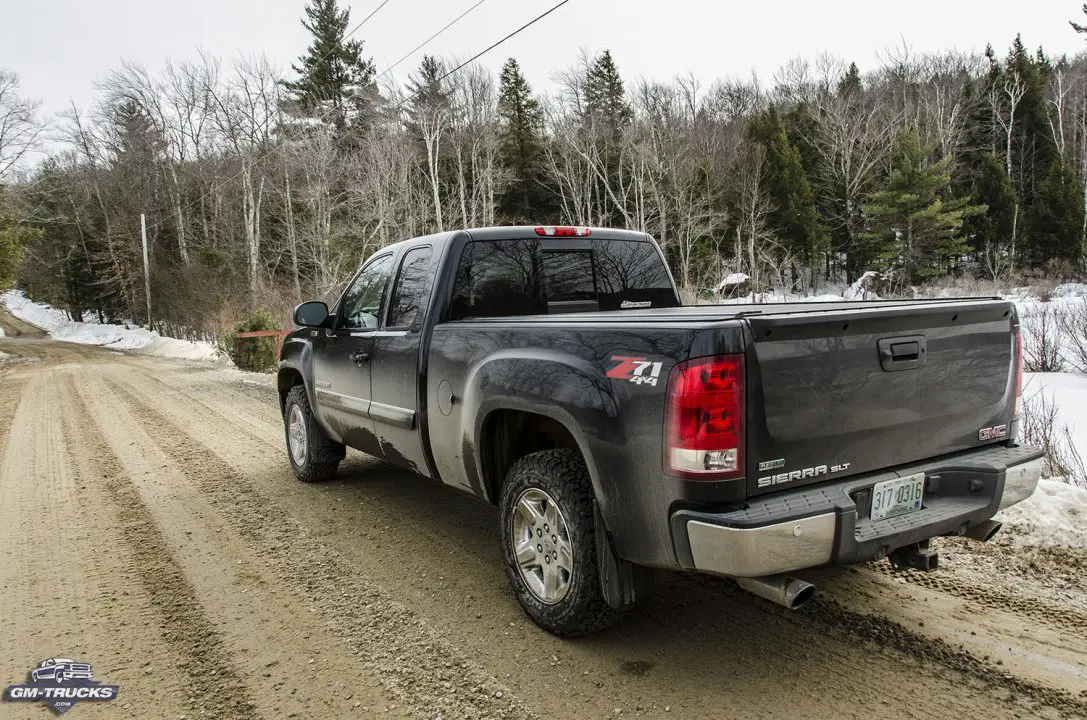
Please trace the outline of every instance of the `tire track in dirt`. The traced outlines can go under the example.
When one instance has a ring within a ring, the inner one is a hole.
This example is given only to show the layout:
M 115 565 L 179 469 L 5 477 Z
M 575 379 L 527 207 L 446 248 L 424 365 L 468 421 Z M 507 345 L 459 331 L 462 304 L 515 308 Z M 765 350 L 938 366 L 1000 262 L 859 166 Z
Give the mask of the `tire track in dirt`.
M 434 632 L 425 621 L 396 601 L 380 586 L 366 579 L 339 553 L 313 537 L 308 530 L 275 503 L 270 502 L 243 477 L 190 436 L 184 425 L 161 413 L 145 399 L 109 377 L 110 391 L 123 400 L 159 448 L 174 460 L 192 485 L 204 494 L 252 547 L 261 547 L 264 561 L 272 567 L 281 581 L 298 590 L 325 624 L 350 644 L 362 663 L 378 677 L 385 688 L 421 717 L 474 718 L 534 718 L 538 716 L 500 682 Z
M 945 645 L 957 655 L 947 656 L 953 661 L 964 652 L 981 661 L 981 672 L 1013 676 L 1040 686 L 1069 692 L 1074 695 L 1087 688 L 1087 667 L 1083 666 L 1083 658 L 1087 656 L 1087 636 L 1054 629 L 1007 610 L 991 610 L 954 596 L 888 577 L 860 567 L 830 568 L 802 573 L 803 577 L 821 588 L 818 598 L 833 602 L 859 616 L 879 618 L 939 646 Z M 872 624 L 866 619 L 861 626 Z
M 0 607 L 4 608 L 5 631 L 0 638 L 0 658 L 5 682 L 24 678 L 30 666 L 49 656 L 75 657 L 91 662 L 100 680 L 121 686 L 117 701 L 86 708 L 87 714 L 117 712 L 118 707 L 127 715 L 143 700 L 154 704 L 155 713 L 184 713 L 181 689 L 175 677 L 150 678 L 144 668 L 149 661 L 170 663 L 170 649 L 160 640 L 151 603 L 130 573 L 131 563 L 108 515 L 93 500 L 94 489 L 87 489 L 88 478 L 78 471 L 79 449 L 65 432 L 61 416 L 66 407 L 54 372 L 41 372 L 25 385 L 25 394 L 14 422 L 4 435 L 8 449 L 0 473 L 3 501 L 0 505 Z
M 887 560 L 878 562 L 869 563 L 866 567 L 873 572 L 961 598 L 987 609 L 1014 613 L 1061 631 L 1072 630 L 1087 633 L 1087 615 L 1053 605 L 1034 598 L 1018 597 L 987 587 L 980 587 L 962 582 L 940 570 L 928 573 L 909 570 L 895 571 Z
M 382 708 L 387 717 L 406 717 L 405 712 L 369 678 L 359 672 L 358 660 L 340 643 L 331 640 L 321 623 L 309 615 L 313 611 L 298 601 L 267 573 L 263 547 L 251 548 L 239 543 L 223 518 L 187 480 L 172 457 L 164 453 L 97 373 L 83 378 L 77 391 L 90 416 L 96 419 L 104 438 L 94 453 L 118 463 L 130 491 L 119 507 L 138 505 L 140 514 L 174 551 L 171 564 L 186 583 L 182 610 L 198 614 L 188 635 L 179 636 L 191 656 L 194 673 L 210 679 L 215 693 L 232 692 L 240 697 L 233 706 L 220 710 L 222 717 L 339 717 L 356 710 L 366 713 Z
M 206 403 L 199 390 L 188 384 L 167 382 L 163 376 L 146 373 L 140 373 L 140 379 L 153 382 L 155 386 L 145 388 L 151 397 L 165 394 L 170 397 L 188 400 L 203 406 L 206 412 L 210 412 L 254 440 L 266 445 L 277 451 L 281 449 L 283 429 L 281 423 L 267 420 L 264 413 L 247 412 L 237 406 L 253 399 L 221 385 L 213 389 L 220 402 Z M 111 373 L 112 377 L 117 378 L 117 373 Z M 261 410 L 267 411 L 267 406 Z
M 98 415 L 82 393 L 76 391 L 70 379 L 65 379 L 64 392 L 70 403 L 79 408 L 78 419 L 66 418 L 65 432 L 77 438 L 86 458 L 93 459 L 101 488 L 114 509 L 121 540 L 133 559 L 132 568 L 159 616 L 164 638 L 180 657 L 177 670 L 185 676 L 191 711 L 210 718 L 260 717 L 245 686 L 233 669 L 229 654 L 221 637 L 204 613 L 192 587 L 175 561 L 171 547 L 123 466 L 100 435 L 91 431 L 93 419 Z
M 884 616 L 857 612 L 847 607 L 835 597 L 820 596 L 810 601 L 810 617 L 829 634 L 844 638 L 861 638 L 884 647 L 892 647 L 904 653 L 935 662 L 983 681 L 991 686 L 1010 690 L 1009 703 L 1018 695 L 1031 698 L 1041 705 L 1058 709 L 1063 717 L 1087 717 L 1087 692 L 1076 694 L 1027 680 L 988 664 L 961 646 L 957 648 L 943 639 L 917 633 Z
M 739 645 L 748 645 L 751 649 L 735 658 L 752 666 L 735 670 L 742 677 L 735 689 L 743 690 L 742 685 L 747 682 L 759 683 L 760 667 L 799 667 L 805 664 L 818 668 L 820 681 L 854 694 L 864 689 L 857 684 L 857 664 L 850 664 L 850 658 L 836 656 L 851 644 L 853 648 L 847 655 L 860 657 L 863 653 L 856 650 L 858 636 L 844 635 L 841 644 L 820 637 L 821 628 L 810 627 L 803 616 L 775 613 L 776 608 L 767 609 L 759 602 L 737 592 L 720 594 L 697 591 L 688 579 L 675 576 L 677 594 L 685 596 L 682 600 L 676 597 L 670 598 L 677 604 L 701 605 L 703 611 L 676 613 L 675 606 L 664 603 L 652 604 L 638 613 L 640 617 L 615 632 L 629 636 L 671 635 L 668 649 L 657 654 L 669 655 L 669 649 L 679 657 L 693 658 L 719 656 L 722 651 L 710 637 L 728 636 Z M 226 465 L 216 474 L 223 474 L 230 486 L 247 485 L 245 493 L 260 496 L 263 492 L 253 489 L 250 480 L 260 477 L 261 467 L 268 464 L 266 453 L 244 449 L 244 430 L 228 427 L 208 427 L 185 424 L 177 419 L 201 412 L 207 413 L 207 402 L 194 399 L 179 400 L 179 404 L 159 403 L 152 405 L 140 379 L 111 372 L 114 388 L 135 406 L 141 406 L 149 426 L 162 427 L 172 423 L 173 431 L 163 430 L 176 438 L 180 432 L 191 436 L 185 447 L 192 447 L 189 457 L 222 453 L 223 448 L 231 448 L 215 466 Z M 900 698 L 895 688 L 880 688 L 890 705 L 869 707 L 868 713 L 875 717 L 900 717 L 899 711 L 890 712 L 892 708 L 911 707 L 913 716 L 944 717 L 949 713 L 976 713 L 979 703 L 996 702 L 1002 709 L 1023 708 L 1021 704 L 1013 699 L 1003 690 L 1000 698 L 984 700 L 991 677 L 984 674 L 979 678 L 961 684 L 957 692 L 950 683 L 943 685 L 942 696 L 927 704 L 917 701 L 917 684 L 934 674 L 926 661 L 939 658 L 937 652 L 918 653 L 918 644 L 898 643 L 916 659 L 916 672 L 909 676 L 913 686 L 903 690 Z M 582 656 L 576 668 L 592 667 L 595 654 L 590 646 L 588 654 L 573 644 L 556 641 L 548 636 L 543 636 L 534 628 L 525 628 L 526 622 L 518 622 L 516 630 L 502 630 L 501 625 L 483 629 L 502 634 L 494 643 L 507 649 L 511 641 L 506 637 L 512 634 L 526 642 L 541 643 L 555 651 L 546 667 L 533 669 L 538 675 L 536 684 L 548 685 L 548 676 L 563 672 L 554 668 L 562 665 L 556 655 L 563 654 L 563 662 L 570 663 L 569 655 Z M 647 712 L 654 703 L 654 692 L 662 688 L 661 677 L 654 686 L 644 687 L 644 683 L 636 681 L 626 685 L 622 694 L 611 697 L 598 697 L 583 709 L 587 712 L 574 715 L 610 713 L 612 704 L 620 704 L 629 709 L 638 702 Z M 700 668 L 677 667 L 663 686 L 678 685 L 687 690 L 678 694 L 689 697 L 699 692 L 690 686 L 713 687 L 715 691 L 721 691 L 718 667 Z M 605 681 L 614 686 L 615 676 L 594 666 L 591 678 L 564 676 L 566 695 L 578 695 L 583 688 L 599 696 Z M 785 695 L 810 693 L 811 676 L 801 672 L 799 682 L 795 682 L 786 674 L 777 673 L 774 678 L 775 686 L 779 692 L 785 691 L 782 685 L 793 685 Z M 879 648 L 871 647 L 872 657 L 865 658 L 872 666 L 867 673 L 878 677 L 880 668 L 885 662 L 900 663 L 903 658 L 881 657 Z M 726 614 L 737 615 L 727 618 L 723 627 L 720 620 L 713 621 L 712 633 L 691 623 L 721 615 L 722 604 L 726 606 Z M 620 672 L 636 676 L 648 673 L 637 668 L 655 665 L 652 661 L 630 661 Z M 727 692 L 721 701 L 744 705 L 744 698 Z M 862 695 L 853 698 L 854 703 L 843 707 L 865 706 L 865 699 Z M 591 639 L 588 644 L 609 645 L 608 639 Z M 534 702 L 531 690 L 518 690 L 523 697 Z M 806 646 L 801 649 L 789 644 L 800 637 Z M 462 647 L 479 646 L 479 641 L 457 642 Z M 970 696 L 959 699 L 963 686 L 970 687 Z M 424 487 L 423 493 L 442 493 L 440 488 Z M 424 546 L 443 547 L 443 542 L 423 542 Z M 857 617 L 845 626 L 863 626 Z M 433 499 L 436 503 L 448 501 L 448 495 Z M 709 704 L 699 704 L 703 712 L 711 712 Z M 320 493 L 322 486 L 302 488 Z M 280 500 L 287 500 L 293 509 L 299 506 L 281 495 Z M 635 646 L 638 640 L 634 639 L 622 644 Z M 938 691 L 941 683 L 937 682 L 929 691 Z M 455 591 L 447 594 L 453 597 L 465 597 Z M 654 677 L 662 674 L 662 669 L 653 669 Z M 767 698 L 761 697 L 754 705 L 764 704 Z M 478 552 L 467 551 L 478 561 Z M 509 604 L 508 598 L 502 598 L 502 604 Z M 727 662 L 726 658 L 719 658 L 716 662 Z M 301 493 L 291 493 L 296 500 Z M 361 534 L 367 530 L 364 526 L 359 528 Z M 423 573 L 423 583 L 429 584 Z M 330 493 L 332 486 L 324 486 Z M 322 532 L 333 532 L 322 527 Z M 491 659 L 501 661 L 498 655 Z M 801 710 L 800 716 L 809 716 Z

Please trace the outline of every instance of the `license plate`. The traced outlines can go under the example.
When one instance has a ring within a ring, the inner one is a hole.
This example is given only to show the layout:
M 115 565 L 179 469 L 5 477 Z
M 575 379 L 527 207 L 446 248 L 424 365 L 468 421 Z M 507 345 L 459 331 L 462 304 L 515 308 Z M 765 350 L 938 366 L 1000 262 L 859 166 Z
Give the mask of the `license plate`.
M 886 481 L 875 484 L 872 490 L 872 500 L 870 516 L 872 521 L 876 521 L 891 517 L 907 514 L 921 509 L 923 496 L 925 473 L 919 473 L 913 475 Z

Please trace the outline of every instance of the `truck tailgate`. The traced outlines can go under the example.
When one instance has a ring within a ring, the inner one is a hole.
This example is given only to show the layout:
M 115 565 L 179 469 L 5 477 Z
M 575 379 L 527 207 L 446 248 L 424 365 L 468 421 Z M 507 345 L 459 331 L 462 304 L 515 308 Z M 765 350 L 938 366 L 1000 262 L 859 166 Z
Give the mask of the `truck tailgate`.
M 860 309 L 833 309 L 795 313 L 782 312 L 746 318 L 752 341 L 748 346 L 748 489 L 750 496 L 891 467 L 1006 440 L 1014 409 L 1014 308 L 1007 300 L 977 300 L 930 304 L 881 305 Z

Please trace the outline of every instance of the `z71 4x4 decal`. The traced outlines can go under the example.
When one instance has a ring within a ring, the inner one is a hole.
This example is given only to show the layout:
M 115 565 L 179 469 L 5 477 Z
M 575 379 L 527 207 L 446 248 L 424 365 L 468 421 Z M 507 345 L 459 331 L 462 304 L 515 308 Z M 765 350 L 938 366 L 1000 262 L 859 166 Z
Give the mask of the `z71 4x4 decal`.
M 643 357 L 613 356 L 609 359 L 618 364 L 611 368 L 606 374 L 609 378 L 628 381 L 637 384 L 647 384 L 656 387 L 662 368 L 663 362 L 656 362 Z

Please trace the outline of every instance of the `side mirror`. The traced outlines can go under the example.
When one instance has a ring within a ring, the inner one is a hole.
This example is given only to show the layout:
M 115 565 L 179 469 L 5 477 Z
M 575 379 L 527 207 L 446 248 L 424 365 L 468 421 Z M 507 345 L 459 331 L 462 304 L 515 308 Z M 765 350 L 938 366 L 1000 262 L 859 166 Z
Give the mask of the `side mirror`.
M 324 302 L 318 301 L 309 301 L 301 304 L 296 307 L 293 315 L 295 324 L 304 327 L 323 327 L 329 318 L 329 312 L 328 307 Z

